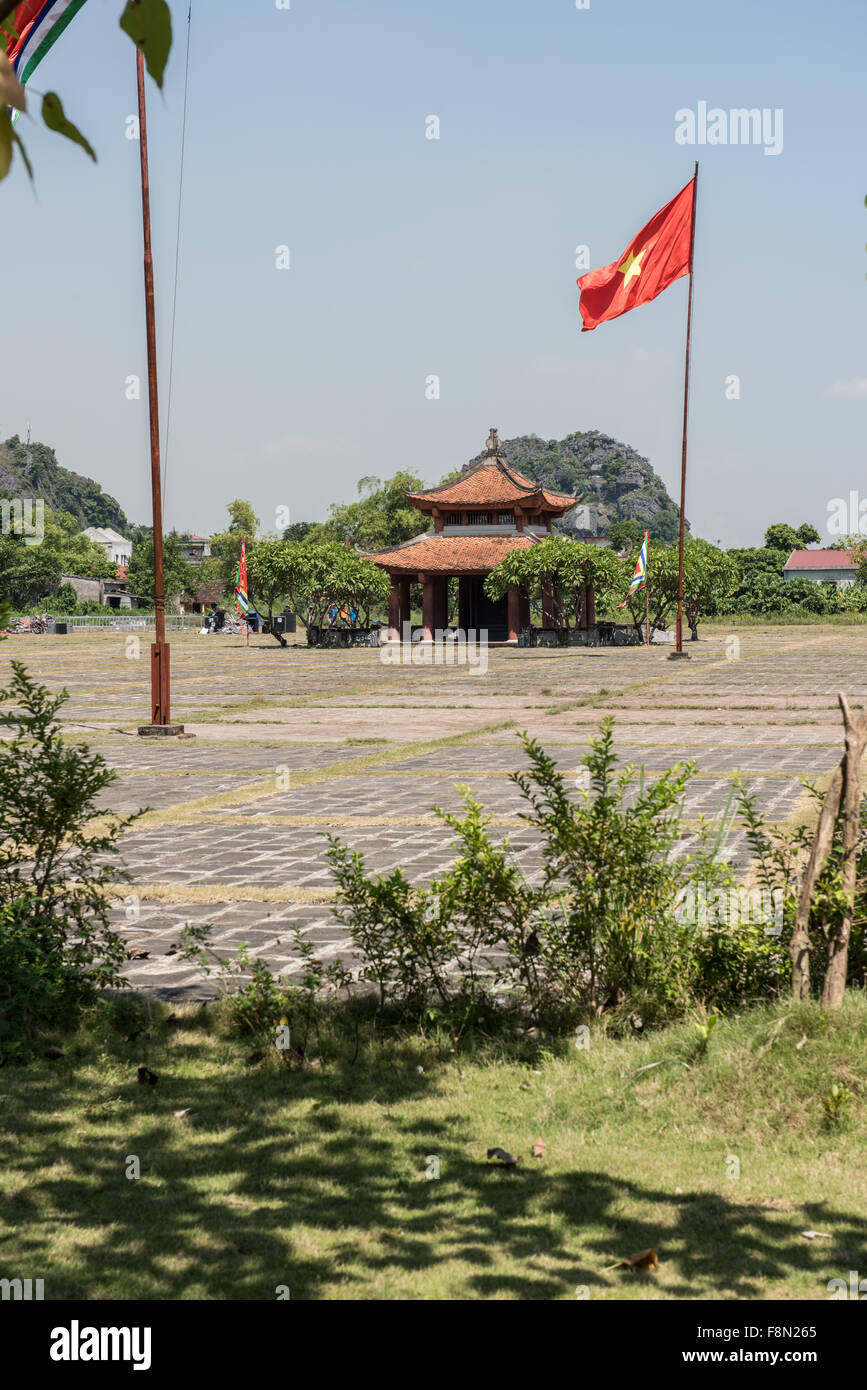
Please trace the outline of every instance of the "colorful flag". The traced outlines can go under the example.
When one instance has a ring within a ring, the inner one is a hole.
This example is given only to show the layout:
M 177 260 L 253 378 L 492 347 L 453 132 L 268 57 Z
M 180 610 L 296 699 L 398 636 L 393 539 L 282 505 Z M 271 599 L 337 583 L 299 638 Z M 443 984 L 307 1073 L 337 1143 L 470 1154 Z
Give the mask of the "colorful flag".
M 649 545 L 649 531 L 646 529 L 644 540 L 640 550 L 630 588 L 625 600 L 618 607 L 626 607 L 634 593 L 640 588 L 647 584 L 647 569 Z
M 235 589 L 236 604 L 239 614 L 248 615 L 250 608 L 247 591 L 247 574 L 245 540 L 245 536 L 242 536 L 242 543 L 238 573 L 238 583 Z
M 6 34 L 6 53 L 20 82 L 25 85 L 36 68 L 84 4 L 86 0 L 24 0 L 15 6 L 7 22 L 18 36 L 13 38 Z
M 582 332 L 593 330 L 599 323 L 616 317 L 653 299 L 676 280 L 689 273 L 691 267 L 695 182 L 693 178 L 671 202 L 657 212 L 633 240 L 618 261 L 587 273 L 576 280 L 580 290 L 579 308 L 583 322 Z

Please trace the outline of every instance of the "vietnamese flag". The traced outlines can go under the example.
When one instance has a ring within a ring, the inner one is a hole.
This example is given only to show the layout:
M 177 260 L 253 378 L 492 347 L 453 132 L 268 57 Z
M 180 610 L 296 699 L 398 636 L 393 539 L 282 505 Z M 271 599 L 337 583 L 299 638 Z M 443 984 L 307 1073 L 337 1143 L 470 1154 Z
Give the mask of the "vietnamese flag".
M 691 271 L 696 181 L 694 177 L 669 203 L 656 213 L 637 235 L 617 261 L 579 277 L 577 283 L 580 289 L 579 309 L 583 320 L 582 332 L 592 330 L 600 323 L 618 316 L 652 300 L 675 281 Z

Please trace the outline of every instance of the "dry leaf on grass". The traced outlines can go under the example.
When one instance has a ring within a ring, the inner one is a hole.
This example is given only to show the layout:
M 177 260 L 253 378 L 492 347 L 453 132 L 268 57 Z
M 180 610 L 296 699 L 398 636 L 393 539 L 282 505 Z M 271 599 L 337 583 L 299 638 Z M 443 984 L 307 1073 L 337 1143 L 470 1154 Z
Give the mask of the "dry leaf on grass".
M 518 1162 L 517 1157 L 498 1147 L 494 1147 L 487 1150 L 487 1160 L 495 1158 L 505 1166 L 516 1166 Z
M 619 1267 L 631 1269 L 648 1269 L 655 1270 L 659 1268 L 659 1264 L 656 1250 L 653 1247 L 623 1260 Z
M 795 1044 L 796 1050 L 800 1050 L 804 1046 L 807 1041 L 807 1036 L 805 1033 L 801 1038 L 799 1042 Z
M 186 1116 L 190 1113 L 190 1108 L 184 1108 L 172 1112 L 174 1117 L 178 1118 L 182 1118 Z
M 817 1238 L 831 1238 L 831 1233 L 825 1233 L 813 1230 L 807 1230 L 800 1233 L 801 1235 L 806 1238 L 811 1240 Z
M 537 1138 L 532 1147 L 532 1155 L 535 1157 L 540 1157 L 547 1151 L 547 1145 L 543 1139 Z

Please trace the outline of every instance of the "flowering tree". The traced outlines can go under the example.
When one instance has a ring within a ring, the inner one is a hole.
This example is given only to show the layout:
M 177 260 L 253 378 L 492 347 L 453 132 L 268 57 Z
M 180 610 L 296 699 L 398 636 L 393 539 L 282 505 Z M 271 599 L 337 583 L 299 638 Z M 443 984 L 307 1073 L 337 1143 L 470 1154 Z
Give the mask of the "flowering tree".
M 512 587 L 516 587 L 534 602 L 540 602 L 543 589 L 550 588 L 559 620 L 563 621 L 566 611 L 575 607 L 585 586 L 592 586 L 600 602 L 604 603 L 625 593 L 631 572 L 610 548 L 572 540 L 560 535 L 552 535 L 531 546 L 511 551 L 491 573 L 485 581 L 485 591 L 491 599 L 498 600 Z
M 330 610 L 352 609 L 358 616 L 358 626 L 368 627 L 371 610 L 387 601 L 390 590 L 390 579 L 382 569 L 339 542 L 316 543 L 283 541 L 259 541 L 248 561 L 248 579 L 251 595 L 268 605 L 270 614 L 274 602 L 283 595 L 288 596 L 295 611 L 303 615 L 307 626 L 325 627 L 334 625 L 328 616 Z

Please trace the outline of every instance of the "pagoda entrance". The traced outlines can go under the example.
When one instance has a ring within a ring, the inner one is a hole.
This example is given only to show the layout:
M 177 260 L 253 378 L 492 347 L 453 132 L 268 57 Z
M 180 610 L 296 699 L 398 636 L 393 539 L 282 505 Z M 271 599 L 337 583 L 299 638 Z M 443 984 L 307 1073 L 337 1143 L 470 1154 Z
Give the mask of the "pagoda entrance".
M 498 600 L 492 600 L 484 592 L 485 576 L 461 576 L 459 580 L 459 626 L 465 631 L 487 629 L 489 642 L 505 642 L 509 636 L 507 594 Z

